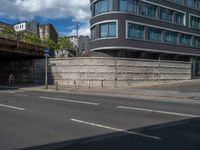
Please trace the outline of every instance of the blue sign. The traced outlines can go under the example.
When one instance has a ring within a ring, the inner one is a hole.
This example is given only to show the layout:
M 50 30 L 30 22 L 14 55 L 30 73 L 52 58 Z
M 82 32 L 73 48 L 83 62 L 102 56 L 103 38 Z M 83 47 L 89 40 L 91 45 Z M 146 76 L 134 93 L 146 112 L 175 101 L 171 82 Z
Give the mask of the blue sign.
M 49 56 L 49 49 L 48 48 L 44 48 L 44 56 L 50 57 Z
M 44 48 L 44 52 L 45 54 L 49 54 L 49 49 L 48 48 Z

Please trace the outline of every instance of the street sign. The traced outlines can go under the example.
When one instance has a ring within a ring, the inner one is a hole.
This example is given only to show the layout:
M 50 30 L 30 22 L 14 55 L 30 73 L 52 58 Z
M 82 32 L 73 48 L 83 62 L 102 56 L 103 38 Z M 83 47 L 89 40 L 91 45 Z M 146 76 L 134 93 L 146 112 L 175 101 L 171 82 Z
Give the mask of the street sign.
M 44 48 L 45 64 L 45 84 L 47 90 L 48 88 L 48 61 L 49 53 L 49 49 L 48 48 Z
M 49 49 L 48 48 L 44 48 L 44 53 L 49 53 Z
M 49 57 L 49 49 L 48 48 L 44 48 L 44 56 Z

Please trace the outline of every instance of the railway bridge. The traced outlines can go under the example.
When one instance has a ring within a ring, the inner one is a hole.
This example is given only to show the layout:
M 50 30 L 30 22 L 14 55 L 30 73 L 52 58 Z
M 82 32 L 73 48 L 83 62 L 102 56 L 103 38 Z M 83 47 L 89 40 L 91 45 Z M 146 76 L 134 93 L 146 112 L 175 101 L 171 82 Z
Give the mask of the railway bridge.
M 12 74 L 14 77 L 14 83 L 22 83 L 20 84 L 29 83 L 33 83 L 33 72 L 34 62 L 33 64 L 34 59 L 39 59 L 43 58 L 43 46 L 37 45 L 38 44 L 29 43 L 19 40 L 16 36 L 10 37 L 6 37 L 4 34 L 3 37 L 0 33 L 0 85 L 10 84 L 9 82 L 9 78 Z

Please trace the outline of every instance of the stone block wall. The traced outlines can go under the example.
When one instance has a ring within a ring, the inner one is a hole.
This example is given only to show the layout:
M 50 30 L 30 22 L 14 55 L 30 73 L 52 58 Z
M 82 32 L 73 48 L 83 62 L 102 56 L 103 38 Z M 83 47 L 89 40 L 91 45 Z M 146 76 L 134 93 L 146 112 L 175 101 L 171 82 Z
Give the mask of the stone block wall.
M 70 86 L 93 87 L 105 87 L 126 86 L 130 86 L 138 81 L 143 81 L 166 80 L 186 80 L 191 79 L 191 62 L 166 61 L 149 60 L 135 59 L 109 58 L 98 58 L 90 57 L 88 58 L 77 58 L 55 59 L 49 59 L 49 70 L 48 74 L 49 78 L 49 82 L 52 83 L 58 82 L 59 85 Z M 45 60 L 36 60 L 34 64 L 34 83 L 44 83 L 45 71 L 44 66 Z

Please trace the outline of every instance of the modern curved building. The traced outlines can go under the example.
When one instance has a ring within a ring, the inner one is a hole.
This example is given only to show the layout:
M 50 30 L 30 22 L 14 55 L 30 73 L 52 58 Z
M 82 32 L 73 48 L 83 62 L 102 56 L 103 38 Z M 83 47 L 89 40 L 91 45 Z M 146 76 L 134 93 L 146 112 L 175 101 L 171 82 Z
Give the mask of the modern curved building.
M 199 59 L 200 53 L 200 0 L 91 0 L 91 10 L 92 14 L 91 23 L 91 36 L 90 51 L 100 51 L 115 57 L 117 56 L 121 57 L 142 58 L 155 59 L 180 60 L 189 61 L 192 59 Z

